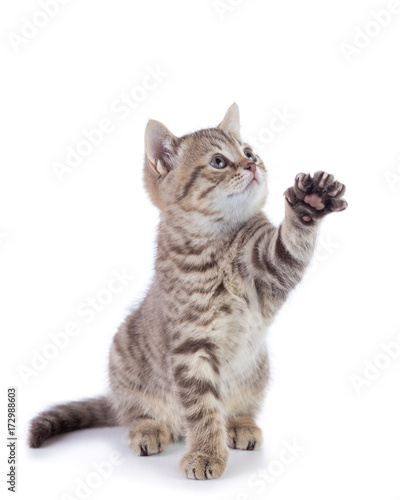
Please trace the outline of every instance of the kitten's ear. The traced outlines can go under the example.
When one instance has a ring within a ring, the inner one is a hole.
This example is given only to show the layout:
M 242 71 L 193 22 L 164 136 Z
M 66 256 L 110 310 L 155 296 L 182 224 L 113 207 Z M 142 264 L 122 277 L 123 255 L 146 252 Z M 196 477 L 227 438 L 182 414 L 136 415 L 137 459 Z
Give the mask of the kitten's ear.
M 145 151 L 149 166 L 155 175 L 165 175 L 174 167 L 174 163 L 178 146 L 178 138 L 171 133 L 162 123 L 154 120 L 150 120 L 147 125 L 145 132 Z
M 221 129 L 235 137 L 240 140 L 240 116 L 238 104 L 234 103 L 230 107 L 226 113 L 223 120 L 217 127 Z

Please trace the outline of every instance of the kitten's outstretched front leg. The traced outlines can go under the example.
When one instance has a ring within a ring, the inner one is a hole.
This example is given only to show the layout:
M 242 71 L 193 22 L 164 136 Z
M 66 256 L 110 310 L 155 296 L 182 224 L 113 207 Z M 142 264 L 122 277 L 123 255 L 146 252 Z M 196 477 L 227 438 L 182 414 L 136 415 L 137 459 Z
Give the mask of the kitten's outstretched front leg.
M 329 213 L 342 211 L 347 208 L 347 202 L 342 199 L 345 192 L 345 187 L 342 183 L 335 181 L 333 175 L 320 171 L 313 175 L 301 173 L 296 176 L 295 185 L 284 192 L 287 202 L 287 207 L 284 221 L 279 229 L 279 235 L 285 248 L 297 259 L 307 265 L 312 256 L 316 240 L 318 224 L 321 219 Z
M 347 202 L 342 199 L 345 189 L 344 185 L 334 180 L 333 176 L 323 172 L 318 172 L 313 176 L 306 174 L 299 174 L 296 178 L 294 186 L 285 191 L 285 196 L 287 201 L 284 221 L 277 229 L 270 224 L 264 223 L 255 231 L 243 255 L 250 273 L 253 277 L 260 300 L 268 310 L 268 314 L 273 315 L 282 304 L 291 290 L 300 282 L 311 259 L 314 251 L 319 223 L 323 217 L 329 213 L 344 210 L 347 206 Z M 264 285 L 267 285 L 267 293 Z

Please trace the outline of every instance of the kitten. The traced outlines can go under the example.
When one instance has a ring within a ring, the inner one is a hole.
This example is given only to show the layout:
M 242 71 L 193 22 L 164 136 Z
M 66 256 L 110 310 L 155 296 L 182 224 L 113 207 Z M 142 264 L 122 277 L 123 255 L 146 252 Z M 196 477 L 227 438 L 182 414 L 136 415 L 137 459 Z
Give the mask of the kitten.
M 268 379 L 268 357 L 265 344 L 265 331 L 293 288 L 299 283 L 312 256 L 320 220 L 329 213 L 344 210 L 348 205 L 342 198 L 346 187 L 324 172 L 297 175 L 294 185 L 285 192 L 286 214 L 281 226 L 275 228 L 261 210 L 267 197 L 267 171 L 260 157 L 240 138 L 239 108 L 233 104 L 218 127 L 202 130 L 178 138 L 159 122 L 149 121 L 145 134 L 144 182 L 151 199 L 161 212 L 154 280 L 146 296 L 139 307 L 127 317 L 114 338 L 109 361 L 110 391 L 109 396 L 58 405 L 38 415 L 31 423 L 29 443 L 35 449 L 47 439 L 55 435 L 83 428 L 120 425 L 129 428 L 129 446 L 136 455 L 152 455 L 162 452 L 172 439 L 187 438 L 188 450 L 179 464 L 182 474 L 188 478 L 199 479 L 218 478 L 225 470 L 229 447 L 244 450 L 256 450 L 262 445 L 262 432 L 254 420 L 261 408 Z

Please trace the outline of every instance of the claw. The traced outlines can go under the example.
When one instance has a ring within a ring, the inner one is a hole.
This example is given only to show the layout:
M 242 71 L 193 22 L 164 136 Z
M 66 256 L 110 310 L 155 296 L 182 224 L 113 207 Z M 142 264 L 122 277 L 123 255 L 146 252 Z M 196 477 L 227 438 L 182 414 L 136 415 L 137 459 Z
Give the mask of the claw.
M 293 204 L 293 201 L 291 197 L 290 196 L 290 188 L 288 189 L 284 192 L 284 195 L 287 201 L 291 204 Z
M 305 191 L 306 188 L 305 187 L 303 183 L 303 181 L 306 176 L 307 175 L 303 173 L 299 173 L 296 178 L 297 184 L 300 190 Z
M 328 180 L 329 175 L 328 173 L 324 173 L 321 178 L 318 185 L 320 188 L 324 188 L 326 184 L 327 178 Z
M 335 203 L 332 203 L 332 205 L 331 210 L 335 212 L 339 212 L 344 210 L 348 207 L 348 203 L 344 200 L 331 200 Z
M 328 196 L 334 197 L 338 195 L 342 190 L 343 188 L 343 184 L 339 183 L 338 182 L 336 187 L 328 193 L 330 195 Z

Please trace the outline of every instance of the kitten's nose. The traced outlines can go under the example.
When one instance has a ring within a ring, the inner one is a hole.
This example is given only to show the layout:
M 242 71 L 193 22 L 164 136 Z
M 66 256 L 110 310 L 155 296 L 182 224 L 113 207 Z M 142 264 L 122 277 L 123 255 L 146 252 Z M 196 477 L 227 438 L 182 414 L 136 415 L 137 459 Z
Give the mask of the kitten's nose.
M 252 170 L 250 171 L 254 174 L 256 170 L 256 166 L 254 162 L 249 162 L 245 167 L 246 170 Z

